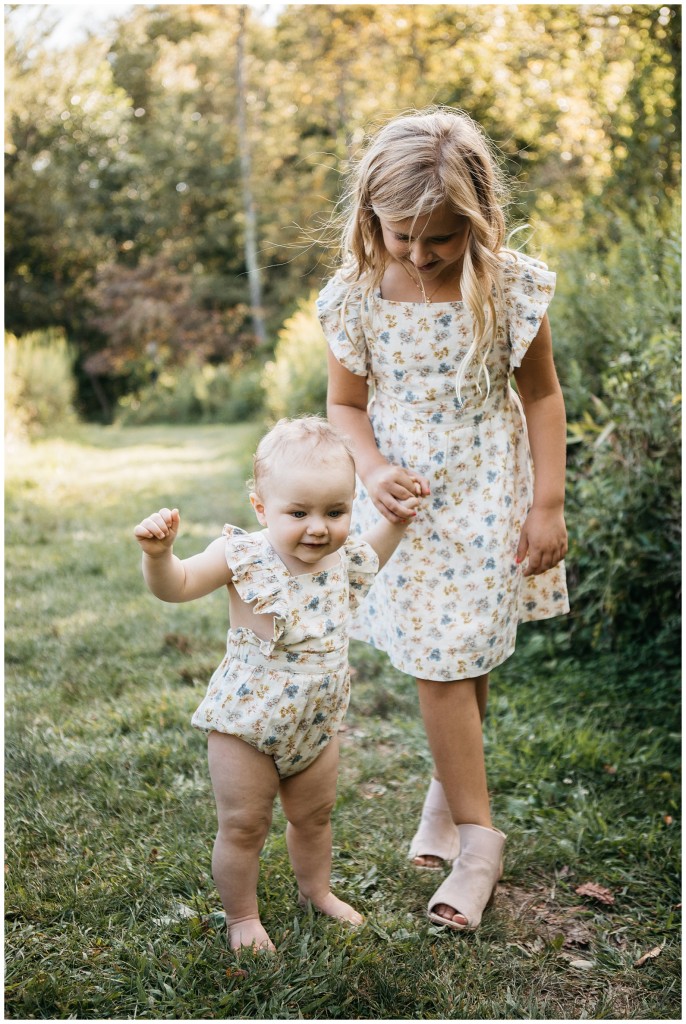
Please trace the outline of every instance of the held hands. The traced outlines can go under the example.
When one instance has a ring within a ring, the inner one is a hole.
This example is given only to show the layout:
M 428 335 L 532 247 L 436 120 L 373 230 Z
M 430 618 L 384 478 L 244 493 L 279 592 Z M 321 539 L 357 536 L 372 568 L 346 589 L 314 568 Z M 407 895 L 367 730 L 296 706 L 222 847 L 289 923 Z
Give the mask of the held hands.
M 368 475 L 364 481 L 370 496 L 376 508 L 391 523 L 405 522 L 415 516 L 422 497 L 428 496 L 430 492 L 428 481 L 412 470 L 407 470 L 400 466 L 388 463 L 382 463 Z
M 171 548 L 177 535 L 180 523 L 180 517 L 177 509 L 170 510 L 163 507 L 159 512 L 154 512 L 139 523 L 134 530 L 134 534 L 143 551 L 149 556 L 154 558 L 162 555 Z
M 523 576 L 538 575 L 557 565 L 564 557 L 568 550 L 567 532 L 562 509 L 549 509 L 532 507 L 524 523 L 516 555 L 517 564 L 521 564 L 528 555 L 528 565 L 524 571 Z

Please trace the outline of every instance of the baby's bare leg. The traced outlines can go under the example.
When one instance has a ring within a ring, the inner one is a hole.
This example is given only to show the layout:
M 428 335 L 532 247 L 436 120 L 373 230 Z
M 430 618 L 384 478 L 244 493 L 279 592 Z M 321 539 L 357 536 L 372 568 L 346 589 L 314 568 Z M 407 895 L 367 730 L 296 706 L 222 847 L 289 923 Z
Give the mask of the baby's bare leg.
M 298 883 L 301 900 L 310 901 L 316 909 L 333 917 L 355 924 L 361 924 L 364 918 L 350 906 L 331 893 L 330 880 L 332 853 L 331 814 L 335 801 L 338 764 L 338 740 L 334 739 L 324 749 L 317 759 L 304 771 L 282 780 L 280 788 L 281 801 L 288 820 L 286 835 L 290 858 Z
M 226 913 L 230 945 L 232 949 L 253 945 L 261 949 L 275 950 L 260 920 L 256 892 L 259 868 L 259 855 L 270 827 L 274 797 L 278 789 L 278 775 L 272 759 L 237 737 L 213 731 L 208 738 L 208 756 L 210 773 L 217 807 L 218 829 L 212 860 L 213 876 Z

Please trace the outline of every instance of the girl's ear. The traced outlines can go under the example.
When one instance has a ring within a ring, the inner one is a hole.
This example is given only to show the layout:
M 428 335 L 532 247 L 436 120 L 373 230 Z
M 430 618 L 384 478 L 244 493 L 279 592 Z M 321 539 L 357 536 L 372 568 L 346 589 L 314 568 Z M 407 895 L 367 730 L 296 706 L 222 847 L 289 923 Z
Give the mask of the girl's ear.
M 262 525 L 267 525 L 264 504 L 258 494 L 254 492 L 249 494 L 249 499 L 254 510 L 259 523 Z

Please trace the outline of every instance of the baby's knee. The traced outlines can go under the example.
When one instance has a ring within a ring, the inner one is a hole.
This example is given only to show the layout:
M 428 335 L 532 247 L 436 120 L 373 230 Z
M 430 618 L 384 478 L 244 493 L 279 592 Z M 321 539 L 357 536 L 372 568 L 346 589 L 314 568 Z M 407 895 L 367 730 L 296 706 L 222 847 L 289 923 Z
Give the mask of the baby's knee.
M 285 809 L 287 819 L 292 826 L 302 831 L 310 829 L 316 831 L 326 826 L 330 820 L 336 798 L 326 798 L 300 805 L 290 806 Z
M 261 849 L 266 839 L 271 823 L 271 811 L 260 811 L 253 809 L 233 809 L 222 812 L 218 819 L 218 838 L 222 841 L 227 841 L 238 847 L 251 850 L 257 848 Z

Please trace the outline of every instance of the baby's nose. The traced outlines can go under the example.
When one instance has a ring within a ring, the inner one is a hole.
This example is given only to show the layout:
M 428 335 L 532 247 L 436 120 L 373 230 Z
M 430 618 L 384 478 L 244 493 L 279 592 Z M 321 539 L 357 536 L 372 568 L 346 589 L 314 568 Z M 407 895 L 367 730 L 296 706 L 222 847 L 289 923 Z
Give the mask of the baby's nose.
M 313 517 L 308 524 L 308 532 L 311 534 L 319 535 L 327 533 L 327 524 L 323 518 Z

